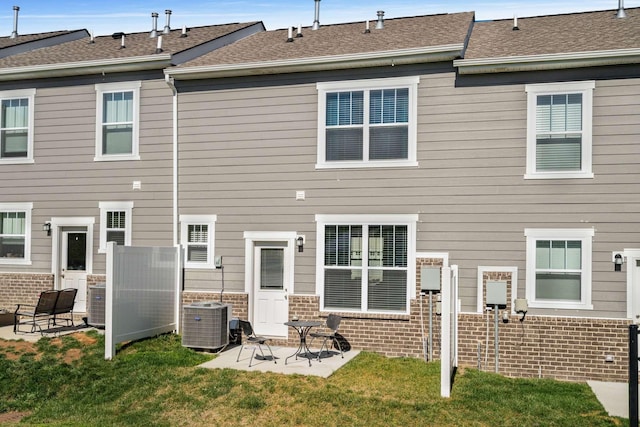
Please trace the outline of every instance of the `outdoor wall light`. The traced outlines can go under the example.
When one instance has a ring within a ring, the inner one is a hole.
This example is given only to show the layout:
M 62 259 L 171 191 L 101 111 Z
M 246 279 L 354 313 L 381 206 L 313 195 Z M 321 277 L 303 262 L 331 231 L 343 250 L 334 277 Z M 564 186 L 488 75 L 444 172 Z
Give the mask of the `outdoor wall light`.
M 619 272 L 622 270 L 623 258 L 621 254 L 620 253 L 616 253 L 614 257 L 614 271 Z
M 296 243 L 298 250 L 298 252 L 303 252 L 304 244 L 304 236 L 300 235 L 296 237 Z
M 43 232 L 44 230 L 47 234 L 47 236 L 51 236 L 51 223 L 49 222 L 45 222 L 43 225 Z

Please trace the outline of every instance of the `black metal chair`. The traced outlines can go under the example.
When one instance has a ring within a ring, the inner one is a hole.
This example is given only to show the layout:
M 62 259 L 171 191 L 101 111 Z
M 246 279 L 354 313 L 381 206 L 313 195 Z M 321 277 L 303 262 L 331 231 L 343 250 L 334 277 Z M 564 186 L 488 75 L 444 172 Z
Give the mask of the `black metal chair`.
M 58 319 L 66 322 L 68 326 L 74 326 L 73 312 L 73 308 L 75 304 L 75 300 L 77 293 L 77 288 L 68 288 L 60 291 L 56 304 L 53 311 L 53 316 L 51 320 L 52 324 L 56 327 Z M 61 316 L 68 316 L 66 317 L 59 317 Z
M 324 339 L 318 353 L 318 361 L 320 361 L 321 356 L 323 348 L 326 349 L 327 354 L 329 352 L 329 348 L 327 344 L 329 342 L 333 345 L 335 344 L 339 350 L 342 358 L 344 358 L 344 356 L 341 345 L 337 337 L 337 332 L 342 319 L 341 316 L 334 314 L 329 314 L 326 321 L 326 327 L 331 331 L 327 333 L 319 332 L 313 332 L 309 334 L 312 338 L 311 343 L 316 338 Z
M 18 333 L 20 324 L 31 324 L 31 333 L 35 332 L 37 328 L 42 334 L 43 332 L 42 327 L 40 323 L 47 322 L 47 328 L 49 327 L 50 317 L 53 316 L 54 311 L 59 294 L 59 290 L 46 290 L 41 293 L 36 305 L 22 304 L 18 304 L 14 314 L 14 319 L 13 332 Z M 28 317 L 28 321 L 21 320 Z
M 249 367 L 251 367 L 255 353 L 257 347 L 259 349 L 263 359 L 266 359 L 261 346 L 266 345 L 271 355 L 271 359 L 277 364 L 277 362 L 269 345 L 267 342 L 270 339 L 265 337 L 255 335 L 251 324 L 249 321 L 239 320 L 240 327 L 245 335 L 246 339 L 242 342 L 240 350 L 238 354 L 236 362 L 238 362 L 243 349 L 248 345 L 253 346 L 253 351 L 249 363 Z

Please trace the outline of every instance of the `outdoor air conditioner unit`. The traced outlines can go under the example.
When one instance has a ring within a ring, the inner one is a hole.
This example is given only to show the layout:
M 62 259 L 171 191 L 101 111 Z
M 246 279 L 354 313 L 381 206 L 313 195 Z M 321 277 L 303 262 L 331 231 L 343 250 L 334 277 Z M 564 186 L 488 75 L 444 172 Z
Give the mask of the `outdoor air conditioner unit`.
M 103 282 L 88 288 L 88 296 L 89 302 L 87 323 L 92 326 L 99 327 L 105 327 L 105 313 L 106 291 L 106 286 Z
M 206 349 L 216 349 L 228 345 L 229 341 L 229 322 L 231 319 L 231 305 L 215 302 L 197 302 L 183 307 L 182 330 L 182 345 L 186 347 Z

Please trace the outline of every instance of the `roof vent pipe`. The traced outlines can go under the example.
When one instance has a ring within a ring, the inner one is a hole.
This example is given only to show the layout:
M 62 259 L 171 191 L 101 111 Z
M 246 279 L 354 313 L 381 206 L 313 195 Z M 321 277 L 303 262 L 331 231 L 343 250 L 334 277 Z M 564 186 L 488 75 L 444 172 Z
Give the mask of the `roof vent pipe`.
M 157 12 L 153 12 L 151 15 L 152 19 L 152 30 L 150 33 L 150 38 L 154 38 L 157 37 L 157 24 L 158 16 L 159 16 Z
M 513 22 L 513 26 L 512 30 L 515 31 L 519 30 L 518 23 L 518 19 L 517 15 L 514 15 Z
M 618 18 L 626 18 L 626 14 L 624 8 L 624 4 L 623 0 L 619 0 L 619 4 L 618 9 L 616 16 Z
M 383 29 L 384 27 L 384 11 L 377 11 L 378 20 L 376 25 L 376 29 Z
M 166 24 L 163 31 L 164 34 L 169 34 L 171 29 L 170 26 L 170 18 L 172 11 L 170 10 L 165 10 L 166 20 Z
M 13 39 L 17 38 L 18 34 L 17 30 L 18 24 L 18 13 L 20 9 L 18 6 L 13 6 L 14 14 L 14 22 L 13 31 L 10 36 L 11 39 Z
M 312 30 L 318 30 L 320 26 L 319 21 L 320 5 L 320 1 L 322 0 L 315 0 L 315 13 L 314 20 L 312 28 Z

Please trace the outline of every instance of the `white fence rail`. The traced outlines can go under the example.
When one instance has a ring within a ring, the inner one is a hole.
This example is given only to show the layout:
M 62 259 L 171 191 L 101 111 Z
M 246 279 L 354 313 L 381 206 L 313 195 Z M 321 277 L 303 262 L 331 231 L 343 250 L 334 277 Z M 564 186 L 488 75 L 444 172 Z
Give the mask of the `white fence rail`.
M 441 325 L 441 397 L 450 397 L 453 378 L 458 365 L 458 265 L 453 265 L 452 267 L 442 267 L 442 289 L 441 302 L 442 306 Z
M 118 246 L 111 242 L 107 246 L 107 266 L 105 324 L 105 359 L 112 359 L 115 355 L 115 347 L 117 343 L 149 337 L 177 330 L 179 316 L 179 289 L 181 269 L 181 252 L 178 247 L 132 247 Z

